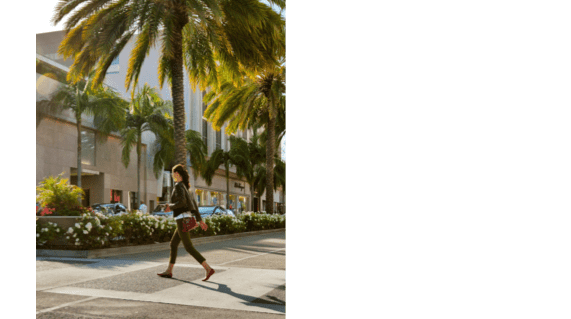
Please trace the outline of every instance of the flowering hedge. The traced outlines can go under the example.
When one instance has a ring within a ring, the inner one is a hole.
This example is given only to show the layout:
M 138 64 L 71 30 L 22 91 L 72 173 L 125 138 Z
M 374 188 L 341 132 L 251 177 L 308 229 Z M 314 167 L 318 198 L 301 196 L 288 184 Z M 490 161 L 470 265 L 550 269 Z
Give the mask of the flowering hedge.
M 108 217 L 100 213 L 87 209 L 73 227 L 63 230 L 53 223 L 49 223 L 41 225 L 36 221 L 36 248 L 42 248 L 51 240 L 60 239 L 66 244 L 79 249 L 94 249 L 114 246 L 146 244 L 158 242 L 168 242 L 172 237 L 176 228 L 176 223 L 173 218 L 159 217 L 135 211 L 124 215 Z M 237 233 L 250 231 L 285 228 L 285 215 L 272 215 L 248 212 L 237 217 L 225 216 L 215 216 L 202 218 L 209 228 L 205 231 L 198 227 L 193 230 L 191 234 L 193 238 Z
M 48 242 L 54 240 L 62 235 L 63 233 L 62 229 L 54 223 L 48 222 L 44 224 L 41 224 L 36 221 L 36 246 L 43 246 Z

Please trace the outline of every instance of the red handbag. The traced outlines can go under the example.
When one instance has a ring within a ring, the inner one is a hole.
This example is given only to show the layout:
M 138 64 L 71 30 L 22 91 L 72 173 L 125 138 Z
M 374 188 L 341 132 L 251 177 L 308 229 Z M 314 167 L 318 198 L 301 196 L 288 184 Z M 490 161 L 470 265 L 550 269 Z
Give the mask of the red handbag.
M 194 228 L 198 227 L 198 225 L 195 218 L 193 217 L 189 217 L 191 218 L 182 218 L 182 230 L 183 232 L 187 232 L 194 229 Z

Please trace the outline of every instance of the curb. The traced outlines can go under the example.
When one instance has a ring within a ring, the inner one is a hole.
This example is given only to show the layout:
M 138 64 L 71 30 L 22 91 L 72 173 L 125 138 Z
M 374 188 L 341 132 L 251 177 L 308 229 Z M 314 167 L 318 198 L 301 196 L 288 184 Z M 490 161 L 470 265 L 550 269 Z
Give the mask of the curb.
M 36 249 L 36 257 L 60 257 L 83 258 L 97 258 L 121 255 L 170 250 L 170 245 L 169 241 L 164 243 L 161 243 L 145 245 L 110 248 L 91 250 L 58 250 Z M 243 237 L 247 237 L 278 232 L 285 232 L 285 228 L 281 228 L 279 229 L 266 230 L 232 234 L 197 238 L 192 240 L 194 246 L 203 244 L 230 240 Z

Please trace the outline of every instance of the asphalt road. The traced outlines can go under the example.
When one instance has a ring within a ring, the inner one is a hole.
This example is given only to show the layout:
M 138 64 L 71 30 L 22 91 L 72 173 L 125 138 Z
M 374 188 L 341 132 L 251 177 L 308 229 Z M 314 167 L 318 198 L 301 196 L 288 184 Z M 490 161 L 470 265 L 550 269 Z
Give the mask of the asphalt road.
M 170 251 L 125 255 L 99 259 L 49 258 L 36 258 L 36 318 L 285 318 L 285 231 L 257 236 L 238 238 L 221 242 L 203 244 L 195 246 L 216 272 L 208 282 L 203 282 L 204 270 L 180 245 L 172 279 L 160 278 L 155 273 L 166 270 Z

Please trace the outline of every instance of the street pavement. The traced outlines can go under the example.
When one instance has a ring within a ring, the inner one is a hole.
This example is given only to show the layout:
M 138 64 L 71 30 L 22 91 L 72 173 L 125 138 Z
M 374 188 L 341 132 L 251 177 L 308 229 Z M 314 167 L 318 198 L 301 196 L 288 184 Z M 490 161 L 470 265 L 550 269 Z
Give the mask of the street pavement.
M 206 271 L 180 245 L 172 279 L 158 277 L 156 273 L 164 271 L 168 265 L 169 251 L 164 251 L 116 256 L 98 259 L 36 257 L 36 318 L 285 318 L 285 231 L 198 245 L 197 249 L 216 272 L 207 282 L 202 282 Z

